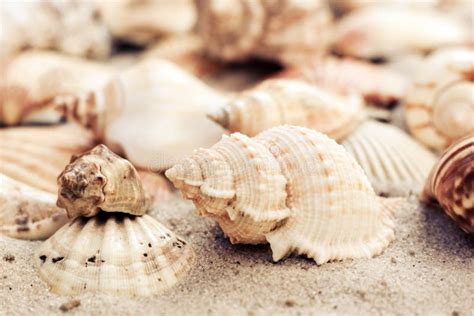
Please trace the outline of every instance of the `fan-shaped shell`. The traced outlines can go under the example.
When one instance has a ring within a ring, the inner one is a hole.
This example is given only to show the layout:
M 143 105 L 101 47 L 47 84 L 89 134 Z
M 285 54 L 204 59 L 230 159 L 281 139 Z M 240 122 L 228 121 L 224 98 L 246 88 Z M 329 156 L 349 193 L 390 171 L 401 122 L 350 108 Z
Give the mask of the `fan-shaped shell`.
M 135 296 L 145 296 L 159 293 L 175 284 L 190 270 L 194 255 L 190 246 L 185 242 L 148 215 L 137 217 L 128 214 L 116 213 L 101 213 L 97 216 L 89 218 L 80 217 L 63 227 L 50 238 L 40 246 L 35 256 L 35 263 L 39 270 L 40 277 L 50 286 L 52 291 L 58 294 L 77 294 L 83 292 L 97 292 L 109 294 Z
M 58 177 L 58 184 L 59 188 L 57 205 L 66 209 L 69 217 L 74 218 L 78 216 L 95 216 L 100 210 L 108 212 L 122 212 L 137 215 L 143 215 L 147 210 L 149 203 L 137 172 L 130 162 L 116 155 L 104 145 L 98 145 L 94 149 L 79 156 L 74 156 L 64 170 Z
M 209 116 L 231 132 L 240 132 L 252 137 L 269 128 L 284 124 L 291 124 L 308 127 L 324 133 L 335 139 L 341 139 L 353 131 L 365 117 L 365 113 L 362 101 L 357 97 L 344 98 L 297 80 L 274 79 L 266 81 L 252 90 L 246 91 L 238 95 L 217 112 Z
M 431 148 L 440 150 L 447 147 L 456 140 L 474 131 L 474 50 L 466 48 L 457 48 L 439 51 L 428 57 L 420 69 L 406 98 L 405 109 L 407 124 L 412 134 L 419 140 Z
M 65 210 L 58 208 L 55 203 L 55 196 L 51 194 L 31 187 L 23 183 L 14 180 L 0 173 L 0 235 L 6 235 L 15 238 L 36 240 L 37 239 L 45 239 L 49 237 L 68 221 L 67 215 Z
M 420 192 L 428 175 L 436 161 L 436 157 L 429 151 L 410 137 L 397 127 L 386 124 L 373 121 L 366 121 L 343 141 L 341 143 L 349 153 L 351 153 L 367 175 L 373 187 L 377 193 L 384 195 L 406 195 L 411 192 Z
M 436 200 L 450 217 L 457 222 L 460 227 L 467 233 L 474 234 L 474 133 L 455 143 L 444 152 L 440 159 L 434 167 L 428 179 L 423 193 L 421 197 L 422 201 Z
M 193 200 L 200 214 L 215 218 L 232 243 L 270 243 L 274 260 L 279 260 L 293 252 L 307 255 L 319 264 L 332 260 L 361 257 L 370 257 L 381 252 L 394 237 L 393 224 L 390 214 L 382 203 L 383 199 L 376 196 L 362 170 L 344 148 L 323 134 L 305 128 L 286 125 L 269 129 L 253 138 L 237 133 L 223 139 L 209 149 L 199 151 L 167 171 L 166 175 L 183 194 L 187 198 Z

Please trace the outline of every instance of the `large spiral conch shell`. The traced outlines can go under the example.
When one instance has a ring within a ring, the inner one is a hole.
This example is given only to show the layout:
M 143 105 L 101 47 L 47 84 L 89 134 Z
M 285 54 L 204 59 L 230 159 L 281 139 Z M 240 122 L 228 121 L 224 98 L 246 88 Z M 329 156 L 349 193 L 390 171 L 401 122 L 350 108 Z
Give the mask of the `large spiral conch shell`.
M 428 57 L 420 69 L 406 98 L 405 109 L 407 125 L 415 138 L 432 148 L 441 150 L 447 147 L 456 140 L 474 131 L 474 50 L 466 48 L 457 48 L 439 51 Z
M 227 136 L 209 149 L 202 149 L 165 172 L 166 176 L 183 192 L 183 196 L 193 201 L 199 213 L 216 219 L 231 243 L 270 243 L 275 261 L 279 260 L 293 252 L 306 255 L 321 264 L 331 260 L 339 260 L 347 258 L 368 257 L 381 253 L 394 238 L 393 225 L 390 213 L 384 205 L 384 199 L 377 197 L 363 171 L 351 156 L 342 147 L 323 134 L 305 128 L 286 125 L 270 129 L 253 138 L 237 133 Z
M 422 201 L 427 202 L 432 200 L 436 200 L 450 217 L 467 233 L 474 234 L 474 133 L 454 143 L 454 144 L 447 149 L 433 169 L 426 183 L 425 189 L 421 197 Z
M 309 56 L 321 54 L 326 49 L 331 33 L 332 16 L 325 2 L 320 0 L 280 0 L 276 1 L 254 0 L 196 0 L 198 12 L 198 32 L 204 40 L 208 53 L 215 58 L 225 61 L 242 61 L 255 57 L 279 61 L 285 63 L 297 63 L 308 58 Z
M 232 132 L 240 132 L 249 136 L 254 136 L 269 128 L 284 124 L 291 124 L 311 128 L 324 133 L 335 139 L 342 139 L 355 129 L 365 117 L 362 100 L 355 96 L 345 98 L 317 88 L 301 81 L 295 80 L 274 79 L 266 81 L 255 88 L 241 93 L 216 112 L 209 116 L 222 126 Z

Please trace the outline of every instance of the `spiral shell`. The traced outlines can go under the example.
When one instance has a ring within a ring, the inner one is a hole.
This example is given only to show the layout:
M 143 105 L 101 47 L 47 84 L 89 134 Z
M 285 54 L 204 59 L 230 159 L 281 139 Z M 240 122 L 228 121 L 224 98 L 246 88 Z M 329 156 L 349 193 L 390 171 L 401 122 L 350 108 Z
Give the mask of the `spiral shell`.
M 92 218 L 79 217 L 63 227 L 39 247 L 35 257 L 35 264 L 39 270 L 40 277 L 50 285 L 52 291 L 58 294 L 69 295 L 85 292 L 97 292 L 109 294 L 135 296 L 146 296 L 159 293 L 175 284 L 190 270 L 194 255 L 190 246 L 185 242 L 148 215 L 137 217 L 128 214 L 116 213 L 102 213 Z
M 187 199 L 191 199 L 197 207 L 199 214 L 215 218 L 232 243 L 270 243 L 275 262 L 293 252 L 306 255 L 321 264 L 331 260 L 339 260 L 347 258 L 368 257 L 381 253 L 394 237 L 392 218 L 383 199 L 376 196 L 362 170 L 344 148 L 323 134 L 301 127 L 286 125 L 269 129 L 253 138 L 237 133 L 226 136 L 219 142 L 209 149 L 202 149 L 166 171 L 166 175 Z
M 96 215 L 99 211 L 128 213 L 134 215 L 142 215 L 146 212 L 150 202 L 147 198 L 136 170 L 129 162 L 113 153 L 104 145 L 99 145 L 90 151 L 72 158 L 70 163 L 58 177 L 58 183 L 59 187 L 57 205 L 66 209 L 70 218 L 81 216 L 90 217 Z
M 350 133 L 365 117 L 362 101 L 358 97 L 345 98 L 319 89 L 301 81 L 295 80 L 274 79 L 266 81 L 252 90 L 245 91 L 238 95 L 217 112 L 210 115 L 212 119 L 231 132 L 240 132 L 249 136 L 254 136 L 269 128 L 284 124 L 292 124 L 311 128 L 326 134 L 335 139 L 341 139 Z
M 444 152 L 440 159 L 434 167 L 428 179 L 424 190 L 421 196 L 421 200 L 425 202 L 432 200 L 436 200 L 450 217 L 466 232 L 472 234 L 474 233 L 474 133 L 454 143 Z
M 320 0 L 279 0 L 275 1 L 255 0 L 196 0 L 198 12 L 198 32 L 206 44 L 207 51 L 211 56 L 224 61 L 241 61 L 256 57 L 294 64 L 306 59 L 311 56 L 325 51 L 331 34 L 332 15 L 325 2 Z
M 457 48 L 438 51 L 427 58 L 417 75 L 411 88 L 406 98 L 405 108 L 407 124 L 412 134 L 419 140 L 431 148 L 441 150 L 447 147 L 456 140 L 474 131 L 474 50 L 466 48 Z

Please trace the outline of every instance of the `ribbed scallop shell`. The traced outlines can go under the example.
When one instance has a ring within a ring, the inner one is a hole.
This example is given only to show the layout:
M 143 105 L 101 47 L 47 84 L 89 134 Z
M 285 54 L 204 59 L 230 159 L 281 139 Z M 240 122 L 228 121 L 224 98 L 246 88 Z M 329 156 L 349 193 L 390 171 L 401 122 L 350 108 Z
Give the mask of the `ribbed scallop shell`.
M 147 215 L 136 217 L 132 215 L 119 213 L 102 213 L 97 216 L 89 218 L 80 217 L 63 227 L 50 238 L 40 246 L 35 256 L 35 264 L 38 268 L 40 276 L 51 288 L 54 293 L 65 295 L 70 295 L 86 292 L 97 292 L 109 294 L 135 296 L 146 296 L 159 293 L 174 285 L 190 270 L 194 255 L 189 245 L 151 217 Z
M 441 150 L 447 147 L 456 140 L 474 131 L 474 50 L 467 48 L 456 48 L 438 51 L 427 58 L 421 67 L 406 98 L 405 109 L 407 124 L 412 134 L 419 140 L 431 148 Z
M 467 233 L 474 234 L 474 133 L 455 143 L 445 151 L 433 169 L 426 183 L 425 189 L 420 199 L 425 202 L 432 200 L 436 200 L 450 217 Z
M 420 192 L 428 175 L 436 161 L 436 156 L 411 138 L 401 130 L 394 126 L 373 121 L 366 121 L 350 135 L 345 139 L 341 143 L 349 153 L 351 153 L 367 175 L 373 187 L 378 194 L 387 195 L 405 195 L 411 192 Z
M 23 183 L 14 180 L 0 173 L 0 235 L 6 235 L 14 238 L 35 240 L 40 239 L 45 239 L 49 237 L 68 221 L 66 212 L 56 206 L 56 200 L 54 195 L 31 187 Z
M 53 126 L 20 127 L 0 129 L 0 172 L 18 181 L 26 184 L 35 188 L 56 194 L 58 190 L 57 181 L 57 177 L 69 162 L 71 155 L 77 154 L 86 151 L 94 146 L 94 142 L 93 135 L 81 127 L 73 124 Z
M 232 243 L 270 243 L 275 262 L 292 253 L 304 254 L 321 264 L 331 260 L 338 260 L 346 258 L 369 257 L 381 253 L 394 237 L 393 224 L 390 213 L 386 208 L 382 198 L 377 197 L 363 171 L 346 151 L 333 140 L 318 132 L 301 127 L 286 125 L 269 129 L 253 138 L 237 133 L 223 139 L 209 149 L 202 149 L 167 171 L 166 175 L 183 194 L 187 198 L 193 200 L 200 214 L 215 218 Z
M 298 80 L 275 79 L 266 81 L 255 88 L 241 93 L 231 100 L 221 109 L 210 117 L 231 132 L 240 132 L 249 136 L 254 136 L 269 128 L 284 124 L 291 124 L 311 128 L 326 134 L 335 139 L 341 139 L 353 131 L 365 117 L 365 113 L 361 99 L 355 96 L 349 97 L 341 97 Z
M 145 215 L 150 202 L 146 195 L 137 172 L 130 162 L 116 155 L 104 145 L 99 145 L 88 152 L 72 158 L 70 163 L 58 177 L 58 198 L 57 205 L 66 209 L 69 217 L 74 218 L 78 216 L 95 216 L 100 210 L 108 212 L 121 212 L 136 215 Z

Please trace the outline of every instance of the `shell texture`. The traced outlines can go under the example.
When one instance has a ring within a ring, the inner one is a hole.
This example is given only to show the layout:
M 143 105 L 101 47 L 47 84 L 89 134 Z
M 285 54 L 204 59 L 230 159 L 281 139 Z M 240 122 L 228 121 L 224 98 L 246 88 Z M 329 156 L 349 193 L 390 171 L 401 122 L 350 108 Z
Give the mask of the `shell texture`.
M 45 239 L 49 237 L 68 221 L 66 211 L 55 206 L 55 196 L 51 194 L 31 187 L 6 176 L 0 173 L 0 235 L 5 235 L 14 238 L 35 240 L 40 239 Z
M 274 79 L 266 81 L 255 88 L 241 93 L 231 100 L 221 110 L 209 116 L 231 132 L 240 132 L 249 136 L 254 136 L 269 128 L 284 124 L 292 124 L 311 128 L 326 134 L 335 139 L 342 139 L 358 126 L 365 117 L 365 113 L 361 99 L 356 96 L 342 97 L 325 91 L 299 80 L 279 79 Z
M 207 52 L 214 58 L 228 62 L 237 61 L 243 61 L 254 57 L 294 64 L 304 60 L 309 56 L 321 54 L 326 49 L 331 35 L 332 19 L 331 13 L 325 2 L 320 0 L 276 0 L 272 1 L 258 0 L 196 0 L 198 15 L 197 29 L 206 44 Z
M 77 218 L 63 227 L 39 247 L 35 257 L 35 263 L 39 270 L 40 277 L 49 285 L 54 293 L 65 295 L 70 295 L 86 292 L 93 292 L 120 295 L 135 296 L 148 296 L 162 292 L 176 283 L 190 270 L 195 255 L 189 245 L 151 217 L 147 215 L 136 217 L 130 214 L 114 213 L 102 213 L 91 218 L 81 217 Z
M 74 218 L 80 216 L 90 217 L 96 215 L 99 211 L 128 213 L 134 215 L 142 215 L 146 213 L 149 203 L 137 172 L 130 162 L 116 155 L 104 145 L 99 145 L 88 152 L 72 158 L 70 163 L 58 177 L 58 196 L 57 205 L 66 209 L 69 217 Z
M 45 126 L 23 127 L 0 129 L 0 172 L 13 179 L 40 190 L 55 194 L 58 192 L 57 177 L 69 162 L 71 155 L 78 154 L 90 149 L 95 145 L 93 135 L 82 127 L 72 124 L 57 126 Z
M 393 223 L 383 198 L 377 197 L 364 173 L 351 156 L 339 145 L 325 135 L 306 128 L 286 125 L 269 129 L 253 138 L 237 133 L 226 136 L 211 148 L 199 150 L 167 171 L 166 175 L 186 198 L 193 201 L 199 213 L 216 219 L 232 243 L 270 243 L 275 262 L 292 253 L 304 254 L 320 264 L 333 260 L 339 260 L 347 258 L 368 257 L 381 253 L 394 238 Z
M 370 6 L 353 12 L 342 18 L 336 27 L 334 45 L 335 50 L 339 53 L 351 56 L 370 59 L 375 58 L 389 58 L 396 55 L 420 51 L 424 52 L 433 50 L 440 47 L 450 45 L 465 44 L 470 41 L 469 27 L 460 20 L 438 11 L 426 9 L 415 10 L 404 7 L 392 7 L 388 9 L 383 6 Z
M 442 207 L 447 214 L 467 233 L 474 234 L 474 133 L 454 143 L 444 152 L 440 159 L 434 167 L 428 179 L 424 190 L 421 196 L 421 200 L 425 202 L 436 200 Z
M 412 192 L 419 192 L 422 190 L 424 183 L 436 161 L 435 155 L 418 143 L 397 127 L 374 121 L 366 121 L 350 135 L 345 139 L 341 143 L 345 148 L 356 160 L 368 177 L 373 187 L 378 194 L 385 195 L 406 195 Z
M 413 136 L 426 145 L 434 149 L 441 150 L 447 147 L 457 139 L 474 132 L 474 50 L 466 48 L 452 48 L 438 51 L 427 58 L 419 70 L 405 101 L 405 109 L 407 125 Z

